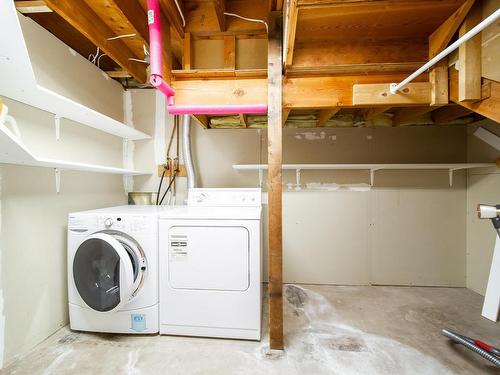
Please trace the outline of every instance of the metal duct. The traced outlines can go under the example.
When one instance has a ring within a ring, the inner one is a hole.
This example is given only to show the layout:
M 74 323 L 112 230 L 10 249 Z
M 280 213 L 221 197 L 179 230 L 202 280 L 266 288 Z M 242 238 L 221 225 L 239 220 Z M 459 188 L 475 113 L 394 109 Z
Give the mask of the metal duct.
M 197 182 L 192 160 L 191 150 L 190 131 L 190 122 L 191 120 L 189 115 L 183 115 L 182 122 L 182 148 L 184 163 L 186 168 L 187 176 L 187 185 L 188 189 L 192 189 L 197 187 Z

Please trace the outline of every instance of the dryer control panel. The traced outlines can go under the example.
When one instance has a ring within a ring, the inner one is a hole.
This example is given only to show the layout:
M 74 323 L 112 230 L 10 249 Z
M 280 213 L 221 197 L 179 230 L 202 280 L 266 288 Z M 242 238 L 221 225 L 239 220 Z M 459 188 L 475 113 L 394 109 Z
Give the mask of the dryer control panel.
M 188 206 L 228 207 L 260 207 L 262 203 L 261 196 L 261 188 L 221 189 L 212 189 L 198 188 L 196 189 L 190 189 L 188 193 Z

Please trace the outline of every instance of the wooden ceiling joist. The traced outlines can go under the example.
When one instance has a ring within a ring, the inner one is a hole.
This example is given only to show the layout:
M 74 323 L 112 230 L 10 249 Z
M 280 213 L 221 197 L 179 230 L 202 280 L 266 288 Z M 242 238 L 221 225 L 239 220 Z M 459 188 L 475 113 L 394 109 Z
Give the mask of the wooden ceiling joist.
M 30 1 L 15 1 L 15 5 L 17 10 L 21 13 L 23 14 L 44 13 L 52 12 L 52 11 L 47 5 L 45 1 L 41 0 L 34 0 Z
M 393 126 L 398 126 L 411 121 L 432 111 L 434 108 L 430 106 L 420 106 L 416 107 L 402 108 L 396 110 L 392 119 Z
M 109 38 L 113 38 L 117 36 L 97 15 L 87 3 L 83 1 L 47 0 L 46 2 L 52 10 L 56 12 L 92 42 L 96 45 L 125 70 L 129 72 L 135 79 L 142 83 L 146 82 L 146 65 L 139 62 L 128 60 L 131 58 L 139 58 L 131 50 L 122 39 L 109 40 Z
M 219 30 L 218 31 L 222 32 L 226 31 L 226 17 L 224 13 L 225 13 L 225 0 L 215 0 L 212 2 L 213 4 L 216 16 L 218 26 Z
M 450 105 L 448 106 L 442 107 L 432 112 L 431 116 L 434 123 L 439 124 L 445 123 L 451 121 L 473 113 L 473 111 L 467 108 L 463 107 L 459 105 Z
M 182 19 L 175 3 L 173 0 L 160 0 L 160 4 L 162 13 L 166 18 L 168 20 L 168 24 L 172 26 L 176 33 L 179 38 L 184 39 L 184 27 Z M 184 12 L 182 6 L 183 2 L 178 0 L 179 6 L 181 6 L 181 11 Z M 146 0 L 140 0 L 143 1 L 148 1 Z
M 481 34 L 479 34 L 460 45 L 458 53 L 459 57 L 459 86 L 458 91 L 459 101 L 476 101 L 481 99 Z M 460 37 L 470 30 L 482 21 L 482 8 L 481 3 L 479 0 L 470 10 L 460 28 L 459 33 Z
M 490 88 L 489 97 L 476 102 L 459 101 L 458 88 L 459 73 L 453 66 L 449 70 L 450 100 L 460 105 L 492 120 L 500 123 L 500 83 L 494 81 L 486 80 Z
M 409 105 L 407 106 L 417 105 L 430 104 L 431 84 L 427 82 L 408 83 L 402 90 L 392 94 L 389 88 L 389 84 L 355 84 L 353 87 L 353 105 L 365 106 L 378 105 L 390 106 L 399 105 Z
M 369 108 L 364 110 L 362 116 L 365 121 L 368 121 L 392 108 L 391 106 L 377 106 L 379 107 L 375 107 Z
M 323 127 L 328 121 L 331 118 L 338 112 L 340 111 L 341 107 L 334 107 L 336 108 L 324 109 L 319 111 L 318 115 L 318 119 L 317 126 L 319 127 Z
M 297 6 L 298 0 L 290 0 L 286 13 L 286 25 L 285 46 L 286 50 L 285 61 L 285 67 L 287 68 L 291 66 L 293 61 L 293 57 L 295 46 L 296 33 L 298 14 L 298 8 Z

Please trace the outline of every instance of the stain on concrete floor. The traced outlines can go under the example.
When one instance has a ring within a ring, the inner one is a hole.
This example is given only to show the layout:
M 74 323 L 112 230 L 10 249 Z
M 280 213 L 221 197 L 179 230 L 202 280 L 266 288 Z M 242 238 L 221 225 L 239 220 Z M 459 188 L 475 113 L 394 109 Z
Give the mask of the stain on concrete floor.
M 94 374 L 125 374 L 129 375 L 156 374 L 339 374 L 438 374 L 499 374 L 498 370 L 481 358 L 463 348 L 451 345 L 439 332 L 445 326 L 500 346 L 500 325 L 481 318 L 480 313 L 482 297 L 466 289 L 435 288 L 310 286 L 286 285 L 284 291 L 285 337 L 286 351 L 269 351 L 267 341 L 266 312 L 263 319 L 264 339 L 260 342 L 166 336 L 99 334 L 72 332 L 66 326 L 24 356 L 4 369 L 1 374 L 31 375 Z

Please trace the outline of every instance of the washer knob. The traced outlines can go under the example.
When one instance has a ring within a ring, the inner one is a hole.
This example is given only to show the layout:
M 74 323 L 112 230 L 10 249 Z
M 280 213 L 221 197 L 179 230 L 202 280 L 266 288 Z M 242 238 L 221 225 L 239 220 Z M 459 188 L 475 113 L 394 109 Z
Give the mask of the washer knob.
M 104 221 L 104 225 L 107 227 L 111 227 L 113 223 L 113 220 L 110 218 L 106 218 Z

